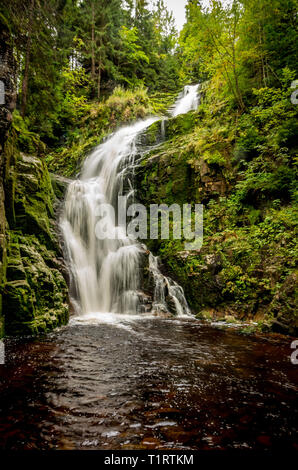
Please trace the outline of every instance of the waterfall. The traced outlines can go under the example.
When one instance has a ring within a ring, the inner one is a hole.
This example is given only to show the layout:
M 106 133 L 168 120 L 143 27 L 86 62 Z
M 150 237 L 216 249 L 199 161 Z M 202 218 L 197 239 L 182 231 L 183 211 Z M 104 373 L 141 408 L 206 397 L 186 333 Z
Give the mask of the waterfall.
M 104 240 L 97 237 L 96 224 L 102 207 L 109 204 L 116 209 L 118 201 L 118 196 L 122 196 L 127 204 L 133 202 L 134 192 L 132 177 L 137 151 L 137 137 L 159 118 L 151 117 L 131 125 L 121 128 L 95 149 L 85 160 L 80 177 L 69 185 L 65 200 L 64 210 L 61 220 L 61 227 L 65 242 L 66 254 L 71 274 L 71 295 L 74 299 L 74 305 L 80 305 L 81 314 L 98 312 L 105 313 L 109 312 L 133 314 L 141 311 L 140 303 L 141 253 L 145 251 L 140 243 L 126 235 L 125 226 L 117 226 L 112 213 L 105 213 L 105 228 L 108 235 Z M 160 273 L 157 260 L 150 253 L 149 260 L 149 267 L 155 286 L 154 298 L 152 307 L 154 311 L 170 311 L 169 304 L 176 314 L 181 315 L 190 313 L 181 287 Z M 182 110 L 186 112 L 194 107 L 194 87 L 185 87 L 184 96 L 180 97 L 173 112 L 176 116 Z M 191 94 L 192 100 L 188 99 Z
M 196 110 L 199 104 L 199 89 L 200 85 L 198 84 L 196 85 L 189 85 L 185 86 L 177 101 L 175 105 L 171 111 L 171 116 L 175 117 L 180 114 L 184 114 L 192 110 Z
M 160 270 L 158 265 L 159 263 L 159 259 L 150 253 L 149 258 L 149 269 L 154 281 L 154 299 L 152 309 L 155 312 L 168 312 L 172 310 L 179 316 L 191 313 L 186 301 L 182 287 L 178 285 L 175 281 L 163 275 Z
M 115 237 L 116 233 L 123 231 L 123 227 L 116 227 L 115 222 L 108 213 L 107 228 L 110 236 L 102 240 L 98 239 L 96 235 L 96 224 L 101 204 L 109 204 L 116 206 L 118 195 L 125 195 L 128 203 L 133 196 L 132 185 L 128 175 L 127 183 L 128 191 L 125 187 L 126 171 L 133 165 L 136 152 L 136 137 L 158 118 L 150 118 L 123 128 L 116 132 L 105 142 L 96 148 L 87 158 L 84 163 L 80 179 L 70 184 L 66 196 L 64 213 L 61 225 L 63 231 L 75 292 L 80 301 L 82 313 L 99 312 L 117 312 L 136 313 L 138 305 L 139 271 L 139 257 L 141 249 L 139 244 L 125 235 Z

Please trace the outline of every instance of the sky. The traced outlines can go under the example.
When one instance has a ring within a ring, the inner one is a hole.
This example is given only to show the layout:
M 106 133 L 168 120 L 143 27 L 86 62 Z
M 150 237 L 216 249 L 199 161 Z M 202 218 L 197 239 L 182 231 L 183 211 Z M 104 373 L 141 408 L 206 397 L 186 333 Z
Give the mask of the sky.
M 172 10 L 176 22 L 177 28 L 180 31 L 182 29 L 183 25 L 185 22 L 185 5 L 187 4 L 187 0 L 164 0 L 168 8 L 168 10 Z
M 185 13 L 185 5 L 187 4 L 187 0 L 164 0 L 168 8 L 168 10 L 172 10 L 176 23 L 178 31 L 181 31 L 182 27 L 186 20 Z M 209 0 L 203 0 L 202 2 L 203 6 L 208 6 L 209 4 Z M 227 0 L 224 0 L 223 4 L 227 2 Z

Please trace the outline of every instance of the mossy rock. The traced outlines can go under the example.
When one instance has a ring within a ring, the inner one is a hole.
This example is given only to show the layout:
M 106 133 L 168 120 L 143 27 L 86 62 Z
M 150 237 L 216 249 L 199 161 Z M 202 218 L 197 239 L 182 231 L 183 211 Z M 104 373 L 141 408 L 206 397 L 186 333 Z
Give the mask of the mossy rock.
M 46 331 L 67 322 L 68 315 L 67 294 L 67 288 L 66 283 L 60 271 L 52 265 L 59 264 L 55 252 L 49 250 L 33 235 L 25 235 L 10 231 L 10 238 L 11 242 L 8 246 L 8 256 L 7 281 L 4 288 L 3 299 L 3 310 L 5 317 L 5 334 L 34 334 Z
M 54 193 L 58 200 L 62 200 L 65 195 L 68 186 L 71 182 L 72 180 L 68 178 L 63 177 L 59 175 L 54 174 L 50 174 L 51 182 L 53 189 Z
M 173 138 L 180 135 L 184 136 L 192 131 L 199 122 L 199 116 L 198 112 L 189 112 L 189 113 L 176 116 L 165 121 L 165 136 L 167 140 L 171 140 Z
M 13 152 L 13 147 L 9 147 L 11 154 L 9 159 L 11 164 L 7 169 L 6 178 L 6 212 L 8 216 L 9 230 L 6 226 L 5 243 L 5 274 L 0 285 L 1 301 L 5 334 L 12 335 L 36 334 L 50 330 L 55 327 L 66 323 L 68 318 L 68 299 L 67 286 L 63 274 L 65 270 L 63 263 L 58 259 L 61 255 L 53 220 L 54 215 L 53 204 L 56 200 L 47 168 L 45 162 L 39 158 Z

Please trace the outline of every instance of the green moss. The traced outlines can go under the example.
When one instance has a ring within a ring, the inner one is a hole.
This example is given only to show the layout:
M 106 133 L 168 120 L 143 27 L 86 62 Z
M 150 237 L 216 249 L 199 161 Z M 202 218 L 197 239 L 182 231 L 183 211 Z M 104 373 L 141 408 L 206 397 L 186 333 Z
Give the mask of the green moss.
M 153 108 L 146 89 L 141 87 L 133 91 L 117 87 L 112 94 L 106 101 L 99 103 L 92 103 L 86 107 L 85 113 L 76 124 L 75 128 L 69 131 L 65 137 L 65 141 L 61 147 L 48 154 L 46 160 L 49 170 L 53 173 L 68 177 L 70 177 L 79 172 L 82 162 L 86 156 L 95 146 L 100 144 L 107 135 L 116 130 L 117 127 L 143 118 L 148 115 L 153 114 Z
M 150 126 L 145 131 L 141 136 L 141 141 L 143 145 L 152 146 L 157 144 L 161 142 L 162 138 L 161 121 L 156 121 Z
M 206 310 L 201 310 L 196 316 L 197 319 L 211 321 L 213 318 L 212 313 L 210 311 Z
M 179 115 L 166 121 L 165 130 L 166 138 L 169 140 L 175 137 L 180 135 L 184 136 L 192 131 L 198 123 L 200 118 L 199 113 L 195 112 L 190 112 L 190 113 Z
M 45 162 L 38 158 L 21 154 L 16 149 L 14 155 L 12 142 L 8 141 L 8 156 L 11 166 L 6 167 L 6 195 L 12 195 L 10 199 L 6 198 L 6 212 L 9 224 L 6 228 L 5 239 L 5 254 L 3 258 L 5 265 L 5 272 L 2 276 L 0 287 L 5 334 L 11 335 L 34 334 L 47 331 L 59 325 L 66 323 L 68 318 L 68 308 L 67 285 L 62 275 L 63 267 L 58 260 L 60 253 L 52 217 L 54 216 L 53 203 L 55 198 L 50 178 Z M 3 332 L 3 320 L 1 326 Z
M 295 291 L 295 260 L 297 256 L 297 210 L 294 187 L 297 180 L 293 157 L 296 150 L 292 148 L 279 148 L 265 136 L 262 126 L 253 134 L 259 136 L 254 141 L 248 131 L 249 127 L 256 124 L 250 116 L 242 116 L 237 128 L 232 116 L 225 114 L 211 116 L 200 111 L 169 120 L 166 132 L 166 142 L 149 152 L 136 172 L 139 201 L 148 206 L 153 203 L 165 204 L 204 203 L 204 243 L 200 252 L 185 252 L 183 240 L 147 240 L 148 247 L 161 258 L 168 273 L 182 285 L 191 308 L 195 312 L 215 310 L 223 315 L 231 315 L 237 320 L 258 320 L 262 328 L 295 335 L 298 331 L 298 319 L 295 307 L 297 297 Z M 249 152 L 236 161 L 235 157 L 246 130 L 250 137 Z M 217 266 L 209 263 L 207 256 L 219 256 L 221 261 Z M 278 131 L 279 123 L 273 123 L 271 130 L 273 136 Z M 261 113 L 261 108 L 255 111 Z

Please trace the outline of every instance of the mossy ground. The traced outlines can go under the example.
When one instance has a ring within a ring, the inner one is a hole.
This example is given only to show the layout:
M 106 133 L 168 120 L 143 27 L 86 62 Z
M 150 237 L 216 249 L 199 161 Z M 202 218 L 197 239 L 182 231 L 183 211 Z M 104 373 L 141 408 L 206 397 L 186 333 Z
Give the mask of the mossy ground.
M 239 117 L 223 107 L 213 108 L 203 101 L 198 111 L 154 123 L 141 137 L 141 143 L 149 150 L 136 172 L 138 199 L 146 205 L 153 203 L 168 204 L 200 203 L 204 205 L 204 242 L 201 250 L 188 252 L 184 248 L 184 240 L 147 240 L 148 247 L 161 258 L 169 274 L 182 285 L 193 312 L 201 317 L 206 311 L 211 318 L 232 317 L 236 319 L 256 321 L 261 328 L 297 335 L 298 320 L 295 305 L 295 287 L 298 273 L 295 269 L 297 222 L 297 206 L 295 202 L 295 171 L 294 162 L 297 146 L 292 137 L 297 110 L 290 106 L 288 97 L 273 95 L 265 89 L 258 95 L 259 103 Z M 66 285 L 58 273 L 60 268 L 52 262 L 58 249 L 51 221 L 53 214 L 53 190 L 45 164 L 42 160 L 24 155 L 16 158 L 13 146 L 7 145 L 7 192 L 6 211 L 10 230 L 4 263 L 8 273 L 8 294 L 24 316 L 21 321 L 10 312 L 15 333 L 21 324 L 28 326 L 28 331 L 37 331 L 65 321 L 67 315 L 65 309 Z M 144 89 L 134 92 L 118 89 L 106 102 L 91 106 L 78 126 L 68 135 L 65 143 L 46 158 L 51 171 L 70 176 L 77 172 L 86 153 L 121 123 L 126 123 L 153 113 L 163 113 L 175 95 L 163 96 L 166 106 L 156 97 L 150 100 Z M 49 291 L 53 296 L 43 298 L 40 293 Z M 37 266 L 38 276 L 34 275 L 33 266 Z M 57 294 L 63 292 L 62 298 Z

